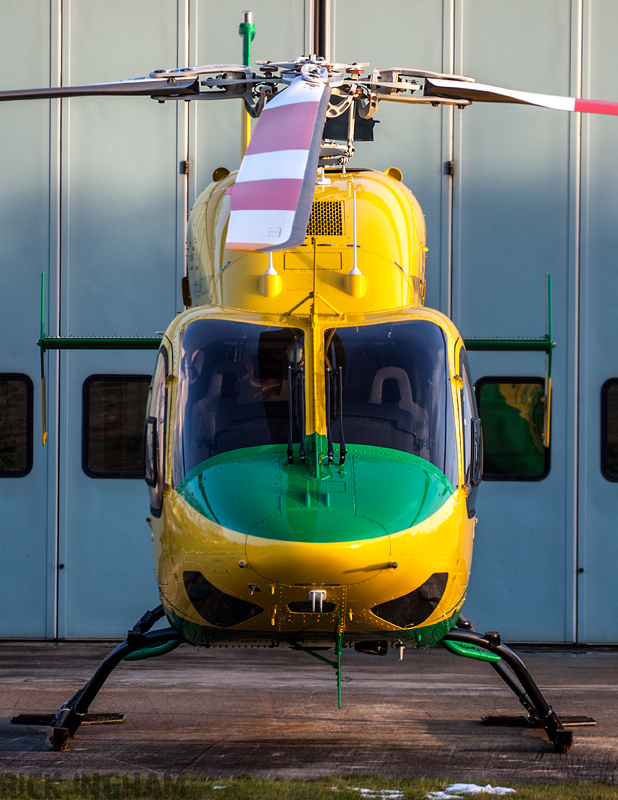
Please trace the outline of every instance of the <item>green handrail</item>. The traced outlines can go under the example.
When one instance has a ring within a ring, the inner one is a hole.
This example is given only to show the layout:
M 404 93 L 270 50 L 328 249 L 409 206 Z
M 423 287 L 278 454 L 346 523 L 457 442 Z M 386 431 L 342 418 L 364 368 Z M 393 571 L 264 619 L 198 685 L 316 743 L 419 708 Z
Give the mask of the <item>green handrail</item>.
M 49 350 L 91 350 L 98 349 L 121 350 L 156 350 L 160 348 L 162 336 L 150 337 L 141 337 L 137 336 L 125 337 L 72 336 L 58 337 L 51 337 L 43 334 L 37 343 L 41 348 L 42 353 Z
M 478 337 L 464 338 L 464 345 L 468 351 L 535 351 L 544 352 L 550 354 L 555 344 L 550 337 L 546 336 L 542 338 L 482 338 Z

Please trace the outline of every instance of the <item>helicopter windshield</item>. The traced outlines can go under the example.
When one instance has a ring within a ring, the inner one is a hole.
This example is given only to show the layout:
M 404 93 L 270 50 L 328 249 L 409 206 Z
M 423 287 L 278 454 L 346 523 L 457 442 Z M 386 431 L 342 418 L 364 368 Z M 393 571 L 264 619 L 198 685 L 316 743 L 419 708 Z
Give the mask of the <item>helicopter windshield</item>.
M 429 461 L 444 473 L 455 486 L 457 482 L 457 467 L 454 422 L 448 372 L 445 337 L 440 327 L 431 321 L 417 320 L 357 327 L 330 329 L 325 332 L 325 350 L 327 366 L 327 402 L 330 407 L 330 432 L 334 443 L 340 440 L 342 427 L 345 443 L 388 448 L 408 452 Z
M 288 443 L 290 415 L 292 418 L 292 435 L 295 442 L 300 440 L 299 413 L 296 407 L 291 416 L 288 401 L 289 372 L 302 372 L 303 354 L 303 331 L 295 329 L 241 323 L 225 320 L 204 319 L 189 323 L 182 335 L 181 360 L 175 428 L 174 479 L 176 485 L 198 464 L 216 455 L 241 448 Z

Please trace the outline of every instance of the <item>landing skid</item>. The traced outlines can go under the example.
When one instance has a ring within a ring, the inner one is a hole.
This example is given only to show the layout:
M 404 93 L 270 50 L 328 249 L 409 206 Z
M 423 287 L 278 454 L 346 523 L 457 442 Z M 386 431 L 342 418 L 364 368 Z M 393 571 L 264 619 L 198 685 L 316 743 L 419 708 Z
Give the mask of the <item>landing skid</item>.
M 443 647 L 458 655 L 489 661 L 491 665 L 516 695 L 527 712 L 527 716 L 511 717 L 488 716 L 483 718 L 484 724 L 543 728 L 558 753 L 567 753 L 572 745 L 572 732 L 566 730 L 565 725 L 584 725 L 597 724 L 590 717 L 566 717 L 561 719 L 547 702 L 521 659 L 500 641 L 500 636 L 496 632 L 481 634 L 474 630 L 468 620 L 462 615 L 456 627 L 442 639 Z M 125 720 L 122 714 L 88 714 L 89 708 L 111 673 L 123 659 L 136 660 L 160 655 L 176 647 L 185 640 L 174 627 L 150 632 L 153 625 L 165 615 L 161 605 L 145 614 L 128 633 L 126 639 L 105 658 L 93 676 L 68 702 L 64 703 L 56 714 L 20 714 L 11 720 L 12 724 L 51 725 L 53 729 L 50 741 L 55 751 L 67 751 L 73 737 L 81 725 L 120 723 Z M 337 668 L 340 676 L 340 664 L 323 659 Z
M 459 655 L 490 661 L 492 667 L 516 695 L 527 712 L 527 717 L 483 717 L 483 723 L 491 725 L 524 725 L 528 727 L 543 728 L 558 753 L 567 753 L 573 745 L 573 733 L 565 729 L 565 724 L 578 725 L 596 724 L 592 718 L 580 717 L 562 720 L 547 702 L 529 672 L 523 661 L 509 648 L 501 643 L 500 636 L 497 632 L 481 634 L 474 630 L 470 622 L 462 615 L 457 626 L 446 635 L 442 641 L 446 649 Z M 448 645 L 453 642 L 455 647 Z M 456 647 L 463 644 L 463 648 Z
M 54 750 L 63 751 L 68 749 L 72 738 L 82 724 L 104 724 L 124 722 L 124 716 L 117 714 L 88 714 L 88 709 L 114 668 L 125 658 L 132 655 L 133 659 L 145 658 L 161 654 L 184 642 L 180 633 L 175 628 L 170 628 L 149 632 L 151 627 L 165 615 L 161 605 L 155 609 L 147 612 L 128 633 L 126 639 L 105 658 L 93 676 L 68 702 L 64 703 L 55 715 L 19 715 L 10 720 L 14 724 L 52 725 L 53 729 L 50 741 Z

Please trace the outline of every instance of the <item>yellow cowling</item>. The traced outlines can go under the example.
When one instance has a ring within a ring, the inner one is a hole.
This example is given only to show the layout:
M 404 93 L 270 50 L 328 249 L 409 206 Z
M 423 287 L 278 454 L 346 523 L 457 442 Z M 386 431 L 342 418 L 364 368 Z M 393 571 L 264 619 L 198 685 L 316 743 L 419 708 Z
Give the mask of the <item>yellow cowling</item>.
M 300 247 L 272 254 L 272 265 L 279 279 L 264 280 L 269 266 L 269 255 L 225 250 L 230 204 L 230 191 L 237 173 L 233 173 L 208 187 L 197 200 L 189 220 L 188 247 L 188 274 L 193 305 L 214 305 L 265 313 L 286 314 L 313 292 L 318 293 L 316 313 L 365 313 L 422 305 L 424 290 L 425 232 L 424 216 L 416 199 L 403 183 L 378 171 L 354 170 L 346 173 L 327 171 L 328 185 L 317 185 L 306 241 Z M 353 192 L 357 197 L 357 274 L 353 274 Z M 309 313 L 309 308 L 300 307 L 299 312 Z

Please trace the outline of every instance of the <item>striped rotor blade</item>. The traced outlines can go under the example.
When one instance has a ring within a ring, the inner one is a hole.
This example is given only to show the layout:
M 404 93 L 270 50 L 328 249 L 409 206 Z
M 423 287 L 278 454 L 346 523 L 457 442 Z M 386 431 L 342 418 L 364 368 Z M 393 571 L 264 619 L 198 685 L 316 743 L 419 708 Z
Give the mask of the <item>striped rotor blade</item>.
M 459 81 L 432 79 L 426 79 L 425 96 L 436 96 L 480 102 L 512 103 L 525 104 L 560 110 L 614 115 L 618 115 L 618 102 L 598 101 L 512 90 L 489 85 Z
M 265 252 L 292 248 L 304 242 L 313 200 L 321 142 L 331 88 L 326 82 L 314 83 L 298 77 L 266 106 L 258 120 L 231 193 L 231 212 L 227 236 L 227 249 Z
M 68 97 L 109 95 L 114 96 L 176 96 L 199 93 L 200 88 L 195 76 L 187 79 L 171 80 L 167 78 L 159 78 L 145 77 L 98 84 L 17 90 L 0 91 L 0 101 L 61 98 Z

